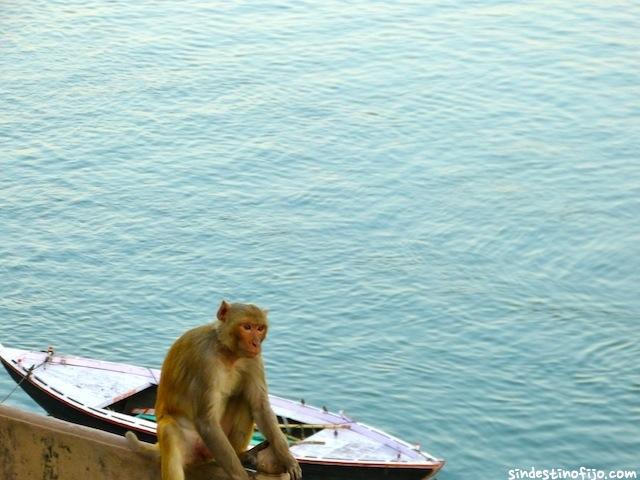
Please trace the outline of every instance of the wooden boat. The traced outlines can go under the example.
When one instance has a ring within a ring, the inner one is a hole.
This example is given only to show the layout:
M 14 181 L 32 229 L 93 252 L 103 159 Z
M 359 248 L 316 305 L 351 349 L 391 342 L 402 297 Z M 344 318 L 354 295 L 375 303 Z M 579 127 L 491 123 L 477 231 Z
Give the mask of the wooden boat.
M 122 435 L 130 429 L 143 441 L 156 442 L 156 427 L 153 409 L 161 370 L 92 359 L 57 354 L 51 349 L 39 352 L 5 347 L 0 344 L 0 359 L 11 377 L 43 408 L 51 415 L 57 418 Z M 443 466 L 445 462 L 404 441 L 342 415 L 298 402 L 270 395 L 271 405 L 284 432 L 290 440 L 290 449 L 301 465 L 304 479 L 333 480 L 376 479 L 423 480 L 433 477 Z M 255 443 L 261 441 L 257 431 L 254 436 Z

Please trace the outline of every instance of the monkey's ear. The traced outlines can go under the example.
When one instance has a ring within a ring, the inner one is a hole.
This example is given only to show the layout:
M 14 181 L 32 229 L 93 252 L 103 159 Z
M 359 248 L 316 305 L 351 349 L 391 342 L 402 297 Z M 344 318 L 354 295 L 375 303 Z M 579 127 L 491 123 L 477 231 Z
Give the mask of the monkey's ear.
M 223 299 L 217 313 L 217 319 L 221 321 L 221 322 L 225 322 L 226 320 L 226 316 L 229 308 L 229 304 L 224 300 Z

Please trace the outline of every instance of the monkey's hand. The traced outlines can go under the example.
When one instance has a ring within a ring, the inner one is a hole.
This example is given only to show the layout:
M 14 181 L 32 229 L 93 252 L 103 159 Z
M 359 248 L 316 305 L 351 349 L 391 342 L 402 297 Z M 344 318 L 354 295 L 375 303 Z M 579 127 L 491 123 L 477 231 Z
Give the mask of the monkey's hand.
M 302 471 L 297 460 L 293 456 L 288 450 L 287 455 L 283 458 L 281 460 L 285 467 L 285 471 L 289 474 L 291 480 L 300 480 L 302 477 Z

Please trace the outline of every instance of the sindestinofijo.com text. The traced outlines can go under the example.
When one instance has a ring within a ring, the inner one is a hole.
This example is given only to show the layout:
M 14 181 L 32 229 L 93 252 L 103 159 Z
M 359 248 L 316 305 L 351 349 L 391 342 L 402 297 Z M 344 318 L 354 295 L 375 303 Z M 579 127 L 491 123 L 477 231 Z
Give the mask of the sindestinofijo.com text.
M 534 467 L 524 469 L 518 468 L 508 470 L 508 480 L 521 480 L 526 479 L 549 480 L 606 480 L 629 479 L 638 479 L 637 470 L 601 470 L 592 468 L 582 467 L 572 470 L 559 468 L 541 469 Z

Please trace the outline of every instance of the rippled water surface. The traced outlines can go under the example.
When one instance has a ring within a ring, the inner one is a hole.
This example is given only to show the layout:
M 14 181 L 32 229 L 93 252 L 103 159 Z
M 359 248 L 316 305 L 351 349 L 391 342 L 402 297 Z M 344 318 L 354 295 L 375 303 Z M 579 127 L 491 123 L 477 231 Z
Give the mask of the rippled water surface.
M 265 353 L 271 392 L 340 410 L 415 443 L 448 461 L 440 479 L 504 479 L 511 468 L 639 468 L 640 444 L 640 4 L 634 1 L 282 2 L 70 2 L 24 0 L 0 5 L 0 322 L 2 343 L 36 349 L 52 344 L 63 352 L 158 367 L 168 346 L 184 329 L 211 320 L 221 298 L 250 301 L 269 308 L 272 327 Z M 36 410 L 37 406 L 19 392 L 8 403 Z M 0 395 L 9 392 L 13 382 L 0 375 Z

